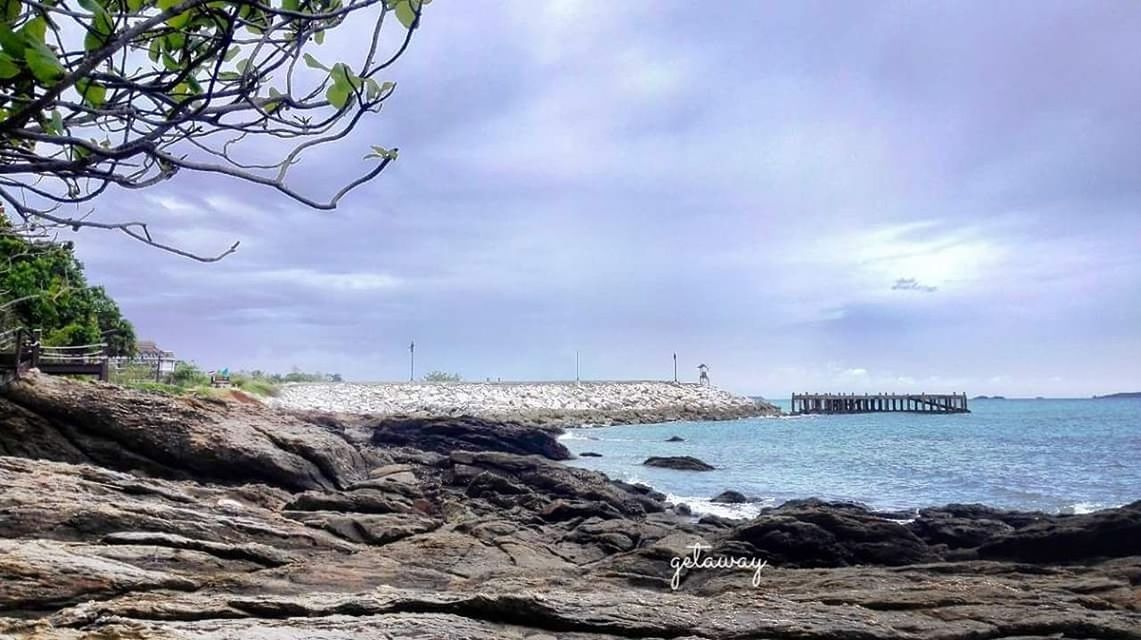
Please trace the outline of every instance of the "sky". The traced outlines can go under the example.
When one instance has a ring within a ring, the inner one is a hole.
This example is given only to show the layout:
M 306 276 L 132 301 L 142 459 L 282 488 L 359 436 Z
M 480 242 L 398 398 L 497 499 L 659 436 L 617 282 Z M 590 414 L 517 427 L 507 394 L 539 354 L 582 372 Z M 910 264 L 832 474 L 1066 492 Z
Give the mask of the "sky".
M 409 342 L 415 340 L 417 375 L 439 368 L 473 380 L 556 380 L 583 379 L 672 379 L 675 352 L 682 380 L 693 380 L 704 362 L 715 386 L 778 399 L 792 392 L 913 392 L 1062 396 L 1141 390 L 1141 84 L 1137 79 L 1141 5 L 1128 2 L 765 2 L 437 0 L 426 8 L 420 31 L 387 79 L 398 83 L 394 96 L 335 150 L 304 156 L 293 186 L 319 197 L 366 169 L 369 144 L 400 148 L 399 160 L 330 213 L 311 210 L 263 188 L 218 176 L 186 174 L 144 192 L 112 192 L 97 201 L 97 218 L 145 218 L 161 240 L 207 254 L 241 241 L 240 251 L 217 264 L 198 264 L 98 230 L 82 230 L 76 242 L 91 281 L 106 285 L 142 337 L 206 368 L 326 371 L 357 380 L 401 380 L 409 376 Z M 349 24 L 313 51 L 324 61 L 360 52 L 360 25 Z

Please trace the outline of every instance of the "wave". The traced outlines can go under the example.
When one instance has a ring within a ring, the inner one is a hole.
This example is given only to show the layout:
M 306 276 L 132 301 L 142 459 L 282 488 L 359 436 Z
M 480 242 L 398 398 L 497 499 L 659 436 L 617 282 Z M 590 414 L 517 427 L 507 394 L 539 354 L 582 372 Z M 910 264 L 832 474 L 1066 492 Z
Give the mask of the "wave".
M 1116 508 L 1120 507 L 1125 505 L 1109 505 L 1101 503 L 1079 502 L 1064 506 L 1058 509 L 1058 514 L 1069 515 L 1078 515 L 1091 513 L 1102 510 Z
M 761 501 L 741 504 L 714 503 L 707 498 L 688 496 L 679 496 L 672 494 L 666 494 L 666 501 L 672 504 L 686 504 L 694 514 L 703 515 L 713 515 L 726 518 L 739 519 L 751 519 L 759 515 L 762 509 L 776 505 L 775 499 L 762 499 Z
M 592 436 L 581 435 L 571 431 L 567 431 L 557 437 L 558 440 L 570 440 L 593 441 L 599 440 L 599 438 Z

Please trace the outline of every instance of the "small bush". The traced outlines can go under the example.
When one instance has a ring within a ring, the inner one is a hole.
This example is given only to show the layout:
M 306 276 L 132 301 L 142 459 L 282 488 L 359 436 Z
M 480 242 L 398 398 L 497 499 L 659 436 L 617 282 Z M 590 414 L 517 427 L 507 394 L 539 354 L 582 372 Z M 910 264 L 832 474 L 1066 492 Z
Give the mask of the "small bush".
M 170 384 L 174 386 L 184 388 L 198 386 L 209 385 L 210 379 L 208 375 L 192 364 L 183 362 L 179 362 L 170 376 Z
M 454 373 L 449 373 L 437 370 L 435 370 L 425 375 L 423 379 L 426 382 L 458 382 L 462 381 L 462 377 L 458 374 Z

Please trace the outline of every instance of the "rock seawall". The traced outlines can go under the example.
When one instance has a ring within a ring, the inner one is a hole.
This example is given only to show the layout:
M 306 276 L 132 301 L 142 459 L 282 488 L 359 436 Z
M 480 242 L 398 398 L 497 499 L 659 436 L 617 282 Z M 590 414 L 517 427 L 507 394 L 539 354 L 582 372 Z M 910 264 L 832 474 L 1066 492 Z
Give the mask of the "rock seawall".
M 549 383 L 399 383 L 373 384 L 339 383 L 294 384 L 284 387 L 272 404 L 281 408 L 364 414 L 380 416 L 418 416 L 429 417 L 470 415 L 486 419 L 563 427 L 666 422 L 681 420 L 719 420 L 780 414 L 778 407 L 711 387 L 663 382 L 553 382 Z

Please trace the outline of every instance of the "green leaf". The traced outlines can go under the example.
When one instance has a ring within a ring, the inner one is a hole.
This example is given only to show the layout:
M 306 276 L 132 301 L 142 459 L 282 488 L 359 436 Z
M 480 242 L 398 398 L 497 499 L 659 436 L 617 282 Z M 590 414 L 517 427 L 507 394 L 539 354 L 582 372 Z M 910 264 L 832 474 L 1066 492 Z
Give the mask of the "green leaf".
M 193 16 L 191 12 L 187 11 L 175 15 L 167 19 L 166 24 L 174 29 L 181 29 L 189 24 Z
M 104 104 L 106 96 L 106 88 L 93 82 L 87 78 L 80 78 L 75 85 L 76 89 L 82 97 L 84 102 L 93 107 L 98 108 Z
M 157 62 L 160 58 L 162 51 L 162 47 L 163 39 L 156 37 L 151 40 L 148 49 L 148 55 L 153 62 Z
M 236 72 L 230 71 L 223 71 L 218 74 L 219 80 L 230 82 L 231 81 L 236 81 L 241 79 L 241 74 Z
M 6 53 L 0 51 L 0 79 L 9 79 L 17 76 L 21 71 L 20 67 L 14 59 Z
M 325 30 L 321 30 L 314 33 L 314 38 L 315 42 L 319 45 L 323 44 L 325 37 Z
M 247 69 L 250 62 L 250 58 L 244 58 L 236 63 L 236 69 L 239 74 L 245 74 Z
M 318 61 L 315 57 L 308 53 L 304 54 L 304 59 L 307 65 L 312 68 L 330 71 L 330 69 Z
M 265 104 L 266 112 L 273 113 L 280 109 L 284 104 L 280 101 L 276 101 Z M 281 98 L 282 94 L 276 88 L 270 87 L 269 94 L 271 98 Z
M 32 41 L 27 43 L 24 59 L 33 75 L 42 84 L 51 84 L 62 78 L 65 71 L 55 54 L 47 45 L 40 41 Z
M 180 0 L 157 0 L 157 5 L 159 9 L 164 10 L 168 9 L 175 6 L 179 4 Z
M 409 29 L 413 28 L 417 15 L 416 11 L 409 0 L 398 0 L 395 9 L 396 16 L 404 27 Z
M 50 134 L 57 135 L 63 132 L 63 122 L 62 117 L 58 109 L 53 110 L 52 117 L 50 123 Z
M 299 11 L 300 7 L 300 0 L 282 0 L 282 9 L 288 11 Z
M 21 11 L 21 4 L 20 0 L 3 0 L 4 9 L 3 13 L 7 22 L 12 24 L 17 19 Z
M 25 54 L 26 44 L 24 36 L 13 32 L 7 23 L 0 21 L 0 48 L 14 58 L 19 59 L 23 59 Z
M 335 83 L 326 90 L 326 97 L 330 104 L 339 109 L 344 108 L 348 102 L 351 92 L 351 87 L 347 84 L 339 84 Z
M 367 78 L 365 82 L 366 82 L 367 91 L 366 95 L 369 101 L 374 100 L 380 95 L 380 86 L 374 78 Z
M 29 21 L 21 28 L 20 32 L 24 37 L 26 41 L 37 41 L 43 43 L 46 41 L 47 21 L 40 17 L 38 17 Z
M 228 62 L 237 56 L 240 52 L 240 47 L 236 46 L 232 46 L 226 53 L 223 59 Z
M 126 0 L 128 9 L 132 12 L 138 12 L 142 8 L 144 4 L 144 0 Z
M 172 56 L 165 52 L 162 52 L 161 56 L 164 67 L 169 71 L 175 71 L 180 69 L 180 65 Z

